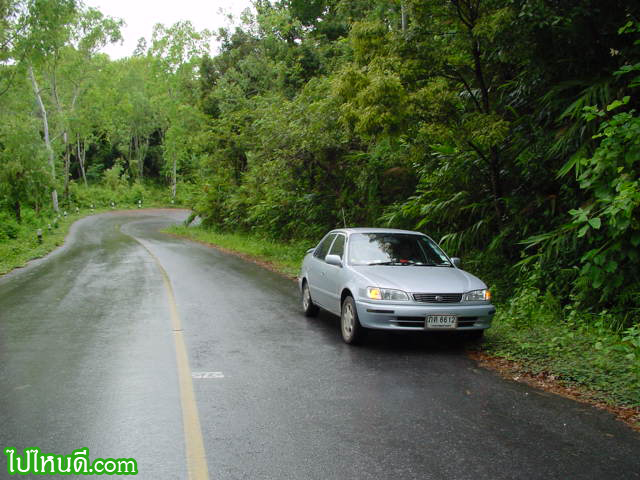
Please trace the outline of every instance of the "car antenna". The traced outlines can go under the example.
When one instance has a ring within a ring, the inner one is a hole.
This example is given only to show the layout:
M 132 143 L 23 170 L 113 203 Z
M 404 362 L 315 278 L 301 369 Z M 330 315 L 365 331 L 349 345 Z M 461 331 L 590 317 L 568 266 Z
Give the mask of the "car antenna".
M 343 222 L 344 228 L 347 228 L 345 213 L 344 208 L 340 209 L 342 210 Z

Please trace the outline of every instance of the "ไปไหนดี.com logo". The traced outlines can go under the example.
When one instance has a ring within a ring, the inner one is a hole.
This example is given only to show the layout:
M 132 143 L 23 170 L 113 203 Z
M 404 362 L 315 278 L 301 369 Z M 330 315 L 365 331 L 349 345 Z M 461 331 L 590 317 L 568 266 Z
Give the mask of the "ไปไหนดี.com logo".
M 72 455 L 41 454 L 38 448 L 25 448 L 22 455 L 16 453 L 16 448 L 5 448 L 4 452 L 7 459 L 7 471 L 10 475 L 39 474 L 66 475 L 73 474 L 96 475 L 138 475 L 137 460 L 130 458 L 108 459 L 97 458 L 92 463 L 89 459 L 89 448 L 74 450 Z

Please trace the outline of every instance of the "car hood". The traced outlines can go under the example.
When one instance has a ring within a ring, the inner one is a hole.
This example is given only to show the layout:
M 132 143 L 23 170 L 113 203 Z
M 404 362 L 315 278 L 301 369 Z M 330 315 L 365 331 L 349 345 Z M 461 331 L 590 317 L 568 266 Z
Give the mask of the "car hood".
M 478 278 L 460 269 L 447 267 L 403 266 L 352 266 L 353 270 L 363 277 L 373 286 L 384 288 L 392 288 L 414 293 L 462 293 L 473 290 L 487 288 L 485 284 Z

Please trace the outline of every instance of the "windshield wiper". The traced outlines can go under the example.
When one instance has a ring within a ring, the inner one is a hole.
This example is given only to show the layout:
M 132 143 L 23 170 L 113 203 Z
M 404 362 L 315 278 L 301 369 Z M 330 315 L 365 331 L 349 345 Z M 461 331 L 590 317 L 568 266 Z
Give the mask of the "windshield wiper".
M 424 263 L 418 262 L 416 263 L 410 263 L 409 265 L 415 266 L 428 267 L 448 267 L 452 266 L 451 264 L 447 262 L 443 263 L 435 264 L 437 263 Z
M 390 261 L 372 262 L 367 264 L 367 266 L 391 265 L 402 266 L 416 266 L 423 267 L 444 266 L 448 266 L 452 265 L 448 263 L 437 264 L 433 263 L 429 263 L 417 262 L 410 260 L 405 260 L 399 261 Z

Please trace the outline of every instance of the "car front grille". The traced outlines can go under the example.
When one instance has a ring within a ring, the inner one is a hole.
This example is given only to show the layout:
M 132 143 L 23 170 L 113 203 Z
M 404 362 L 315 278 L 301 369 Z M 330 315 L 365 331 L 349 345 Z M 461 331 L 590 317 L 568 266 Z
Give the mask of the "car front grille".
M 425 325 L 425 317 L 416 317 L 398 316 L 393 322 L 396 326 L 407 327 L 419 328 L 423 329 Z
M 462 298 L 462 293 L 414 293 L 413 297 L 416 302 L 431 303 L 457 303 L 461 302 Z
M 458 319 L 458 327 L 473 327 L 477 321 L 477 317 L 462 317 Z

